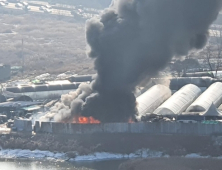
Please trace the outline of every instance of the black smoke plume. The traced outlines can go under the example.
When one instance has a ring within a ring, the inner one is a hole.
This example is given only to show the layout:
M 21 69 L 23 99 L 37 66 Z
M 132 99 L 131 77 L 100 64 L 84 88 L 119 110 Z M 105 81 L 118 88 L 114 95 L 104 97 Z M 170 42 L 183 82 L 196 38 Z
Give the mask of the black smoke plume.
M 89 48 L 88 56 L 95 59 L 95 68 L 97 71 L 97 77 L 95 81 L 92 85 L 92 90 L 86 90 L 91 93 L 87 98 L 83 88 L 81 94 L 85 97 L 79 101 L 71 101 L 72 105 L 67 108 L 62 103 L 62 108 L 66 112 L 62 115 L 74 115 L 91 116 L 103 122 L 122 122 L 134 117 L 136 113 L 136 105 L 135 98 L 133 93 L 136 85 L 145 77 L 150 77 L 156 74 L 170 61 L 172 57 L 178 57 L 187 55 L 190 50 L 203 48 L 207 41 L 209 27 L 216 18 L 221 8 L 222 0 L 113 0 L 111 6 L 103 12 L 100 18 L 93 18 L 86 22 L 86 37 Z M 79 107 L 76 110 L 74 106 Z M 78 113 L 74 112 L 78 109 Z
M 95 59 L 95 69 L 97 70 L 98 76 L 92 89 L 97 92 L 87 98 L 83 108 L 82 114 L 86 116 L 91 116 L 103 122 L 117 122 L 126 121 L 136 113 L 135 98 L 133 94 L 135 86 L 139 83 L 144 76 L 152 76 L 165 67 L 166 63 L 173 57 L 186 55 L 190 50 L 203 48 L 207 41 L 209 27 L 216 18 L 221 8 L 222 0 L 114 0 L 109 8 L 104 11 L 100 18 L 96 18 L 89 20 L 86 24 L 86 38 L 90 48 L 88 56 Z

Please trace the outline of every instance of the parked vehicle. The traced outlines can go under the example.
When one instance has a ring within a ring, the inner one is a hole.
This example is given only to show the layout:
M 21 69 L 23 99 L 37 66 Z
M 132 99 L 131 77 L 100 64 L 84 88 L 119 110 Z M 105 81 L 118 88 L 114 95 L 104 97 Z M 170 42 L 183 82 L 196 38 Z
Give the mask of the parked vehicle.
M 23 6 L 27 6 L 30 5 L 26 2 L 20 2 Z
M 4 2 L 0 2 L 0 6 L 6 6 L 6 4 Z
M 44 11 L 45 7 L 46 6 L 41 6 L 40 5 L 39 10 Z
M 15 7 L 19 8 L 23 8 L 24 7 L 23 4 L 19 3 L 17 3 L 16 2 Z

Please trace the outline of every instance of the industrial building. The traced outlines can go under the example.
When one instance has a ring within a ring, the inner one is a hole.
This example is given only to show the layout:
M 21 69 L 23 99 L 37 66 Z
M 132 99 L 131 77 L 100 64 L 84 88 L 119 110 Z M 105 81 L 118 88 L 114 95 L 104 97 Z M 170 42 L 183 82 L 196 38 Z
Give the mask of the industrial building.
M 26 114 L 33 111 L 38 110 L 41 108 L 41 103 L 39 102 L 22 101 L 21 101 L 18 101 L 14 102 L 6 102 L 0 103 L 0 113 L 7 116 L 8 119 L 13 118 L 14 116 L 18 117 L 22 117 L 26 116 Z
M 212 104 L 219 109 L 222 104 L 222 82 L 216 82 L 216 79 L 211 78 L 207 77 L 195 77 L 193 78 L 182 78 L 160 79 L 152 79 L 152 81 L 158 84 L 151 87 L 136 99 L 137 105 L 138 114 L 137 118 L 140 122 L 142 117 L 152 114 L 156 115 L 177 117 L 185 114 L 188 115 L 200 115 L 209 110 Z M 59 98 L 62 94 L 66 94 L 77 89 L 80 83 L 75 83 L 61 83 L 60 84 L 54 83 L 39 85 L 26 86 L 8 87 L 3 90 L 3 96 L 9 97 L 28 96 L 34 100 L 54 99 Z M 88 75 L 80 79 L 85 81 L 89 77 Z
M 34 81 L 39 83 L 32 83 L 34 82 L 24 83 L 15 82 L 12 86 L 1 89 L 3 95 L 7 98 L 12 98 L 22 96 L 28 96 L 34 100 L 60 99 L 59 98 L 64 94 L 68 94 L 70 91 L 74 91 L 78 88 L 81 83 L 89 83 L 94 79 L 96 75 L 75 75 L 70 77 L 65 80 L 44 81 Z M 48 75 L 47 73 L 36 77 L 37 80 L 43 79 L 42 76 L 43 78 L 46 74 L 48 77 L 49 73 Z
M 188 106 L 190 106 L 195 99 L 201 94 L 201 89 L 195 85 L 191 84 L 187 84 L 189 85 L 186 85 L 176 92 L 174 93 L 172 97 L 171 97 L 154 111 L 155 114 L 166 115 L 176 115 L 180 114 L 184 111 L 185 111 Z
M 222 113 L 220 110 L 220 105 L 222 105 L 222 82 L 217 82 L 213 79 L 205 78 L 183 78 L 179 79 L 173 79 L 169 84 L 174 86 L 166 86 L 162 84 L 154 85 L 136 99 L 137 103 L 138 114 L 137 118 L 139 122 L 133 123 L 107 123 L 85 124 L 73 123 L 51 122 L 41 122 L 37 121 L 33 124 L 27 120 L 15 120 L 15 128 L 25 131 L 34 131 L 37 133 L 47 133 L 70 134 L 81 134 L 104 133 L 125 133 L 168 134 L 202 135 L 222 134 Z M 143 117 L 149 117 L 151 116 L 156 116 L 159 121 L 149 121 L 149 119 L 143 119 Z M 170 87 L 181 87 L 179 90 L 170 89 Z M 171 117 L 174 119 L 167 119 Z M 201 87 L 197 86 L 201 84 Z
M 210 85 L 209 79 L 202 78 L 204 79 L 202 80 L 195 79 L 196 85 L 202 83 L 202 88 L 199 87 L 193 84 L 188 84 L 181 87 L 177 92 L 163 85 L 156 85 L 151 88 L 137 98 L 138 120 L 150 120 L 148 119 L 142 119 L 145 117 L 154 117 L 155 115 L 162 118 L 165 117 L 174 117 L 176 121 L 178 120 L 186 122 L 185 120 L 190 120 L 192 123 L 192 120 L 198 121 L 207 120 L 222 120 L 222 113 L 220 112 L 222 103 L 222 82 L 217 82 L 211 81 L 212 84 Z M 181 78 L 183 79 L 177 79 L 169 83 L 172 85 L 180 85 L 186 82 L 190 82 L 191 78 L 187 79 Z M 171 97 L 171 91 L 173 95 Z
M 62 94 L 66 94 L 77 89 L 80 84 L 81 83 L 71 83 L 67 84 L 45 84 L 41 85 L 23 86 L 11 87 L 7 87 L 4 89 L 3 90 L 3 95 L 7 97 L 12 97 L 25 96 L 23 95 L 31 97 L 34 100 L 38 100 L 53 99 L 60 98 Z
M 217 82 L 213 84 L 197 99 L 197 100 L 188 107 L 186 111 L 189 112 L 203 112 L 210 108 L 210 107 L 212 103 L 217 107 L 219 107 L 222 103 L 222 84 L 221 82 Z
M 171 96 L 171 90 L 167 87 L 163 85 L 156 85 L 152 87 L 144 93 L 138 97 L 137 96 L 136 102 L 137 100 L 137 107 L 139 114 L 139 115 L 138 119 L 140 120 L 142 116 L 143 116 L 147 113 L 153 113 L 157 108 L 159 106 Z

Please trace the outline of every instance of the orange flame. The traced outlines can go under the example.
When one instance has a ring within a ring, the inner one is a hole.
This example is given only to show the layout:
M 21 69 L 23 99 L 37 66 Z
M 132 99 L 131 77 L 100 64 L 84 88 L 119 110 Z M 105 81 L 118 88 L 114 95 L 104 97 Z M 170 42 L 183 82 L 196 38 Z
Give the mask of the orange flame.
M 72 123 L 83 124 L 100 124 L 101 122 L 100 121 L 95 119 L 92 117 L 86 117 L 80 116 L 76 116 L 75 118 L 74 116 Z M 134 118 L 129 118 L 128 123 L 134 123 L 136 122 L 132 119 Z
M 86 124 L 98 124 L 101 122 L 97 120 L 92 117 L 75 117 L 73 121 L 73 123 Z
M 133 119 L 131 118 L 129 118 L 128 123 L 134 123 Z

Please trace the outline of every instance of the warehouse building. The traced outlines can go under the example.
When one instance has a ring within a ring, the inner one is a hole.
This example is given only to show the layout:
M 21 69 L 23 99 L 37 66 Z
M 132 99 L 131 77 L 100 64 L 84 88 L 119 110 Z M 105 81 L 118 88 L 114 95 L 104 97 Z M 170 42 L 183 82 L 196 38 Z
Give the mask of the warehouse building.
M 194 120 L 193 122 L 207 120 L 222 120 L 221 106 L 222 106 L 222 82 L 215 82 L 208 87 L 204 90 L 197 86 L 193 84 L 188 84 L 184 86 L 174 93 L 171 91 L 174 95 L 169 94 L 170 89 L 166 86 L 162 85 L 155 85 L 137 98 L 138 121 L 142 120 L 154 122 L 152 121 L 159 121 L 170 120 L 166 118 L 172 118 L 171 121 L 179 121 L 188 122 Z

